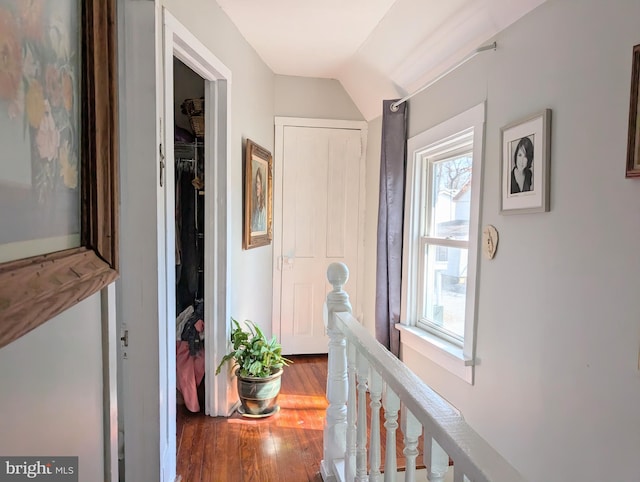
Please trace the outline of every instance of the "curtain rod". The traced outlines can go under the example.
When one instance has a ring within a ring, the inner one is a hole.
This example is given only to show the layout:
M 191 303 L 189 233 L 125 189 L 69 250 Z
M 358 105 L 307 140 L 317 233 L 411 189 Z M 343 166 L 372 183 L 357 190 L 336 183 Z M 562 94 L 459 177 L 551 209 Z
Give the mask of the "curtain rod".
M 428 83 L 424 85 L 417 90 L 410 94 L 391 104 L 390 108 L 392 112 L 397 112 L 400 105 L 419 93 L 431 86 L 441 79 L 467 62 L 480 53 L 489 50 L 496 50 L 497 46 L 496 41 L 491 44 L 483 46 L 478 48 L 458 63 L 447 70 Z

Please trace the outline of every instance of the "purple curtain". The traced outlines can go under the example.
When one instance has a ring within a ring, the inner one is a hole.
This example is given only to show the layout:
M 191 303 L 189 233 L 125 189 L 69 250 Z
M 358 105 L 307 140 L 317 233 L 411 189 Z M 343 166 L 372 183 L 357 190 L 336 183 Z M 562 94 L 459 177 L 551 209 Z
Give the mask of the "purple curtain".
M 394 326 L 400 319 L 403 226 L 404 212 L 406 155 L 407 115 L 407 102 L 400 104 L 396 112 L 391 111 L 391 104 L 396 100 L 384 100 L 383 105 L 382 134 L 377 242 L 376 305 L 375 319 L 376 339 L 387 348 L 395 355 L 399 357 L 400 339 L 399 333 Z

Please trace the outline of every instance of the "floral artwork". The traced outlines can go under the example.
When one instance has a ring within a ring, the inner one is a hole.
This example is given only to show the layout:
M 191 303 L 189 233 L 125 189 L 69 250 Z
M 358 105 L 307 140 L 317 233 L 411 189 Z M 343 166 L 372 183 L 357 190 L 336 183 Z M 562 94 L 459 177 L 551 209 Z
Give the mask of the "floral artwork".
M 78 192 L 80 148 L 79 90 L 80 80 L 80 2 L 69 0 L 0 0 L 0 147 L 0 202 L 7 213 L 13 212 L 12 230 L 0 229 L 0 244 L 36 238 L 58 236 L 79 231 L 79 196 Z

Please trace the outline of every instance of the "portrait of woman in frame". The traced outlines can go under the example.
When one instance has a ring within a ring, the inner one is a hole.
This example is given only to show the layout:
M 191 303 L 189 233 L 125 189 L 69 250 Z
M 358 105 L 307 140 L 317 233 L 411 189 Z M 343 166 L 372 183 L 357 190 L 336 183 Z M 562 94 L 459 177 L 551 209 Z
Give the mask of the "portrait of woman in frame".
M 270 244 L 272 239 L 272 157 L 271 153 L 251 140 L 247 139 L 245 150 L 244 173 L 244 218 L 243 249 L 249 249 Z

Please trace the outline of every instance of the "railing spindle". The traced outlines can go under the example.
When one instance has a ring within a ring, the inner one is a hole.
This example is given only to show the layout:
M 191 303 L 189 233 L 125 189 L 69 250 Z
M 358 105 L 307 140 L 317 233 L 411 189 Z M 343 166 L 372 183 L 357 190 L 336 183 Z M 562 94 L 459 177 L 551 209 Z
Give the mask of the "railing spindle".
M 357 398 L 356 393 L 357 359 L 357 354 L 355 346 L 348 342 L 348 390 L 347 413 L 347 426 L 346 443 L 345 466 L 345 480 L 350 481 L 355 479 L 356 441 L 357 432 L 356 421 L 357 411 L 356 402 Z
M 369 386 L 371 414 L 370 441 L 369 446 L 369 457 L 370 463 L 369 482 L 382 482 L 382 476 L 380 470 L 381 457 L 380 434 L 380 413 L 382 390 L 382 378 L 375 370 L 370 367 L 369 382 Z
M 385 460 L 384 469 L 384 482 L 396 482 L 397 463 L 396 442 L 396 433 L 398 426 L 398 412 L 400 408 L 400 402 L 399 398 L 387 384 L 385 387 L 383 401 L 384 407 L 385 421 L 384 426 L 386 430 Z
M 404 435 L 404 444 L 405 446 L 403 452 L 406 462 L 405 481 L 410 482 L 414 482 L 416 475 L 416 459 L 419 453 L 417 448 L 418 444 L 418 439 L 422 432 L 422 426 L 416 417 L 403 405 L 401 413 L 401 428 Z
M 424 455 L 424 461 L 428 471 L 428 480 L 431 482 L 444 482 L 447 473 L 449 468 L 449 456 L 433 438 L 425 434 Z
M 356 476 L 355 480 L 358 482 L 368 482 L 367 469 L 367 408 L 366 399 L 368 380 L 368 361 L 364 355 L 357 353 L 357 389 L 358 393 L 357 400 L 358 405 L 357 414 L 357 431 L 356 454 Z

